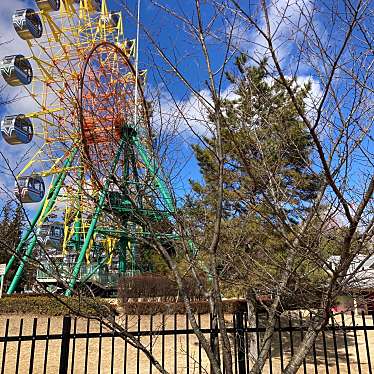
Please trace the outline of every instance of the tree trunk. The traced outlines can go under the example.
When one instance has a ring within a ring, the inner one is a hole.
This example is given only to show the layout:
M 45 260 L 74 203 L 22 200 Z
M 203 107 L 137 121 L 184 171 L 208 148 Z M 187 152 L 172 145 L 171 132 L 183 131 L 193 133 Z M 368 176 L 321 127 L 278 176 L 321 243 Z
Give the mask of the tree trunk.
M 256 328 L 256 304 L 255 297 L 251 291 L 248 291 L 246 299 L 247 304 L 248 322 L 247 320 L 248 328 L 252 329 Z M 247 332 L 248 351 L 249 363 L 250 368 L 252 368 L 256 361 L 258 356 L 256 332 Z
M 296 353 L 293 356 L 291 360 L 283 372 L 283 374 L 292 374 L 297 372 L 301 365 L 303 361 L 311 349 L 316 340 L 318 334 L 321 330 L 321 326 L 317 327 L 317 328 L 312 326 L 308 330 Z

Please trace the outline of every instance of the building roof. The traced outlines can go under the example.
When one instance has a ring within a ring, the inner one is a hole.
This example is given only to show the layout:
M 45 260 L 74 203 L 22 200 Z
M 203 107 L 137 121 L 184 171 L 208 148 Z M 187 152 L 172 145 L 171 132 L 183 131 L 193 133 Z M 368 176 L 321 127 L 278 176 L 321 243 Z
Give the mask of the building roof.
M 367 255 L 357 254 L 351 263 L 346 275 L 347 287 L 351 289 L 374 289 L 374 255 Z M 327 261 L 334 270 L 340 261 L 341 256 L 331 256 Z

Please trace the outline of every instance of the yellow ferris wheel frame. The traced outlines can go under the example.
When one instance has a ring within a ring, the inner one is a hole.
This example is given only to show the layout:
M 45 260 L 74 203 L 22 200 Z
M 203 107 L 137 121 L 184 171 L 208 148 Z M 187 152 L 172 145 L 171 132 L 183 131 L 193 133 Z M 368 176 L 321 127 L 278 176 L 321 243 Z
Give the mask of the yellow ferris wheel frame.
M 93 0 L 80 0 L 78 7 L 74 0 L 61 0 L 61 8 L 52 14 L 44 10 L 37 11 L 43 23 L 43 36 L 39 39 L 26 40 L 30 50 L 30 55 L 26 58 L 33 62 L 35 67 L 33 80 L 30 87 L 24 86 L 28 94 L 35 102 L 37 110 L 24 114 L 25 117 L 40 123 L 35 126 L 34 135 L 40 139 L 38 149 L 33 156 L 19 172 L 17 178 L 21 177 L 30 171 L 43 177 L 49 176 L 61 172 L 66 154 L 59 156 L 67 148 L 59 149 L 62 142 L 72 143 L 80 137 L 79 131 L 72 131 L 69 127 L 72 121 L 66 126 L 63 121 L 70 117 L 65 113 L 76 106 L 75 91 L 66 96 L 66 91 L 76 86 L 80 77 L 80 68 L 87 53 L 97 43 L 109 41 L 123 50 L 129 58 L 134 58 L 136 48 L 135 39 L 126 39 L 124 35 L 123 18 L 121 12 L 109 12 L 106 0 L 102 0 L 100 12 L 95 12 Z M 141 80 L 146 80 L 146 69 L 140 72 Z M 62 104 L 62 98 L 70 103 Z M 110 22 L 115 16 L 116 24 Z

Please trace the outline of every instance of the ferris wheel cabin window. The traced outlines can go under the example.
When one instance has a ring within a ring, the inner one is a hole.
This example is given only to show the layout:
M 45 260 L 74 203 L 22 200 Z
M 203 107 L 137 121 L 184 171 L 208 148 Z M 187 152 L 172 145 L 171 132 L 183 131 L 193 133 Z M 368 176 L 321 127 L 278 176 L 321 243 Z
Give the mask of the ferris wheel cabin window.
M 23 187 L 27 186 L 26 185 L 26 180 L 22 178 L 20 178 L 17 182 L 18 186 Z
M 43 198 L 45 191 L 45 187 L 43 179 L 39 176 L 23 176 L 19 178 L 15 185 L 15 189 L 14 191 L 19 198 L 20 198 L 22 202 L 26 203 L 39 202 Z

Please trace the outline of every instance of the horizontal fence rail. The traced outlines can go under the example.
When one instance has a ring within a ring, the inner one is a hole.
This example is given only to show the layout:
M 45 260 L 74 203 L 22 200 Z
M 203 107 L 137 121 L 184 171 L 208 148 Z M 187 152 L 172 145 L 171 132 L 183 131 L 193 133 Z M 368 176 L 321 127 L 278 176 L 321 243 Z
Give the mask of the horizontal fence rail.
M 2 318 L 3 332 L 0 338 L 0 374 L 13 373 L 73 374 L 78 373 L 113 373 L 143 374 L 157 372 L 143 353 L 132 345 L 119 331 L 110 331 L 99 321 L 65 316 L 61 318 Z M 360 316 L 351 313 L 335 315 L 331 322 L 320 334 L 308 355 L 304 359 L 299 373 L 372 373 L 370 354 L 374 347 L 374 319 L 362 313 Z M 153 316 L 125 316 L 117 321 L 129 333 L 141 342 L 169 373 L 207 373 L 211 371 L 209 361 L 185 315 L 157 315 Z M 249 372 L 260 350 L 266 321 L 266 314 L 257 314 L 250 322 L 247 314 L 242 312 L 226 316 L 228 332 L 232 348 L 233 368 L 235 374 L 244 374 Z M 308 318 L 300 312 L 278 317 L 263 373 L 281 373 L 298 347 L 308 328 Z M 222 363 L 222 352 L 219 345 L 219 330 L 212 327 L 213 323 L 210 315 L 197 315 L 198 325 L 219 359 Z

